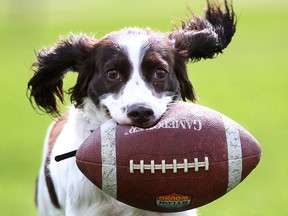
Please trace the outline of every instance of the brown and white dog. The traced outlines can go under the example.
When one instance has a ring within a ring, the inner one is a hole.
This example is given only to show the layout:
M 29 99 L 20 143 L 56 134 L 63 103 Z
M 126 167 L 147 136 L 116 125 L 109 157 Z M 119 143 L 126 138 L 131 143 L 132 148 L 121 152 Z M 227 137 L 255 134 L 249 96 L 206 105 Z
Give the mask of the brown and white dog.
M 69 90 L 73 106 L 66 115 L 62 116 L 50 127 L 45 143 L 43 159 L 38 179 L 36 198 L 39 214 L 49 216 L 67 215 L 72 216 L 121 215 L 125 216 L 150 215 L 161 215 L 163 214 L 149 212 L 131 207 L 119 202 L 105 194 L 88 180 L 78 169 L 75 162 L 75 158 L 70 158 L 58 163 L 54 160 L 55 156 L 77 149 L 89 134 L 107 120 L 112 118 L 120 124 L 127 124 L 142 127 L 150 127 L 154 125 L 168 108 L 170 104 L 177 100 L 187 100 L 195 101 L 195 93 L 187 75 L 186 64 L 189 60 L 196 61 L 201 59 L 212 58 L 222 51 L 230 42 L 234 34 L 236 23 L 233 7 L 225 0 L 223 5 L 209 2 L 204 17 L 193 16 L 190 20 L 183 21 L 182 28 L 168 33 L 155 32 L 149 29 L 129 28 L 110 33 L 100 40 L 95 39 L 82 34 L 77 36 L 73 35 L 63 40 L 51 48 L 41 50 L 37 55 L 37 61 L 33 64 L 35 73 L 27 85 L 30 93 L 30 101 L 34 100 L 36 104 L 50 114 L 60 116 L 57 101 L 64 102 L 64 96 L 62 87 L 65 74 L 69 71 L 78 72 L 78 78 L 74 87 Z M 175 215 L 196 215 L 196 211 L 191 211 L 175 213 Z

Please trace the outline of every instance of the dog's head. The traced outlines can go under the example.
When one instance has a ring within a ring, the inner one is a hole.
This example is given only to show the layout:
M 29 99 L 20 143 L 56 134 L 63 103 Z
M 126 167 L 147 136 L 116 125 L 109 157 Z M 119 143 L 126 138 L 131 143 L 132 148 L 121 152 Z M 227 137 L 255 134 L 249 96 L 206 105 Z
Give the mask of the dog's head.
M 186 64 L 189 59 L 193 61 L 208 58 L 212 58 L 223 50 L 230 42 L 235 30 L 235 25 L 233 8 L 225 2 L 224 10 L 219 5 L 208 3 L 205 19 L 195 16 L 190 20 L 182 25 L 182 29 L 167 33 L 155 32 L 149 29 L 128 28 L 117 32 L 112 32 L 100 40 L 89 37 L 85 35 L 71 36 L 49 49 L 44 49 L 37 54 L 37 61 L 33 64 L 36 68 L 34 75 L 27 85 L 31 92 L 30 99 L 34 98 L 36 104 L 51 114 L 59 114 L 57 103 L 57 97 L 63 103 L 63 78 L 66 72 L 73 71 L 79 74 L 75 86 L 70 89 L 71 101 L 79 108 L 92 105 L 105 112 L 107 117 L 111 117 L 121 124 L 130 124 L 142 127 L 149 127 L 155 124 L 166 110 L 170 103 L 179 99 L 195 101 L 195 95 L 192 85 L 188 79 Z
M 120 31 L 111 33 L 98 42 L 94 47 L 94 49 L 89 58 L 90 63 L 94 64 L 94 68 L 85 88 L 88 97 L 93 101 L 95 105 L 107 111 L 111 117 L 121 124 L 131 124 L 143 127 L 148 127 L 153 125 L 162 115 L 166 110 L 168 104 L 177 99 L 181 95 L 180 90 L 182 86 L 183 92 L 182 97 L 194 100 L 194 96 L 191 84 L 188 80 L 185 69 L 179 67 L 175 61 L 175 55 L 172 41 L 168 39 L 166 34 L 156 33 L 148 29 L 143 29 L 129 28 Z M 83 97 L 75 98 L 76 102 L 81 106 Z M 78 85 L 81 90 L 83 82 L 77 84 L 74 90 L 77 90 Z

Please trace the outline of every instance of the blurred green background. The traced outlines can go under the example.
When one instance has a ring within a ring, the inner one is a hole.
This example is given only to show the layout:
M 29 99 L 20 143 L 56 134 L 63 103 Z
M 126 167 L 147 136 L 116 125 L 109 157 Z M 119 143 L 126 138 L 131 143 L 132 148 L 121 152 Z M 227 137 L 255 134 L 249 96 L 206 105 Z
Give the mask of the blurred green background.
M 234 5 L 238 18 L 237 32 L 230 46 L 214 60 L 208 60 L 189 65 L 189 76 L 193 82 L 200 99 L 198 103 L 220 111 L 238 122 L 251 132 L 261 143 L 263 151 L 262 159 L 256 170 L 242 183 L 227 195 L 216 201 L 199 209 L 200 216 L 283 216 L 288 215 L 288 162 L 287 158 L 288 144 L 288 104 L 287 100 L 288 62 L 288 0 L 234 0 Z M 48 47 L 56 43 L 61 35 L 66 35 L 70 32 L 78 33 L 83 32 L 95 34 L 97 39 L 112 31 L 128 26 L 150 27 L 162 31 L 170 31 L 173 23 L 179 24 L 179 18 L 189 15 L 188 5 L 195 12 L 202 15 L 202 10 L 206 4 L 205 0 L 107 0 L 103 1 L 75 0 L 0 0 L 0 108 L 1 121 L 0 128 L 0 216 L 37 216 L 33 201 L 35 177 L 41 160 L 42 144 L 47 127 L 53 118 L 32 109 L 26 96 L 27 83 L 32 74 L 30 66 L 35 59 L 34 52 L 43 47 Z M 66 88 L 73 85 L 76 76 L 69 75 L 66 79 Z

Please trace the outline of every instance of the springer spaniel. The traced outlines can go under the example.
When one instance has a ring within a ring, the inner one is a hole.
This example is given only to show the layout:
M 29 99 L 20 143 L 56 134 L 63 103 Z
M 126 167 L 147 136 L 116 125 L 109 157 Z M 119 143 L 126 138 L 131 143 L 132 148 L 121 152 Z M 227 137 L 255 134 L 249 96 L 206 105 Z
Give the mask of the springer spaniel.
M 168 33 L 155 32 L 150 29 L 128 28 L 115 32 L 110 33 L 100 40 L 89 37 L 83 34 L 70 36 L 49 49 L 43 49 L 37 55 L 37 61 L 33 64 L 35 73 L 28 84 L 30 101 L 34 100 L 36 105 L 48 113 L 59 117 L 49 129 L 45 144 L 42 163 L 36 187 L 36 201 L 40 216 L 58 216 L 63 215 L 72 216 L 121 215 L 125 216 L 150 215 L 166 215 L 160 213 L 150 212 L 134 208 L 119 202 L 105 194 L 88 180 L 78 169 L 75 162 L 75 158 L 69 158 L 58 163 L 54 160 L 55 156 L 77 149 L 89 134 L 107 120 L 112 118 L 120 124 L 127 124 L 142 127 L 150 127 L 154 125 L 168 108 L 170 104 L 177 100 L 187 100 L 195 101 L 196 97 L 192 85 L 188 79 L 186 64 L 188 60 L 197 61 L 201 59 L 212 58 L 223 50 L 230 42 L 235 32 L 236 20 L 232 5 L 225 0 L 223 5 L 209 2 L 204 17 L 194 16 L 189 20 L 182 22 L 182 28 Z M 75 85 L 68 92 L 71 96 L 71 101 L 74 105 L 67 114 L 61 116 L 57 102 L 64 102 L 63 86 L 63 78 L 68 71 L 78 72 L 78 78 Z M 196 210 L 176 213 L 174 215 L 196 215 Z

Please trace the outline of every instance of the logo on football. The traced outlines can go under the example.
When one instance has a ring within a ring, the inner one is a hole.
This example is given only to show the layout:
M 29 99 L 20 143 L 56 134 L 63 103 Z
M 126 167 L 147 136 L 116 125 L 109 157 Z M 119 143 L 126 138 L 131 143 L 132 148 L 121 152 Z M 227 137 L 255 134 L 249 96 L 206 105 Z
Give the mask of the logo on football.
M 190 204 L 192 197 L 190 196 L 177 194 L 175 193 L 171 193 L 173 194 L 158 196 L 156 196 L 156 203 L 157 207 L 161 208 L 172 209 L 179 209 L 184 208 L 190 205 Z

